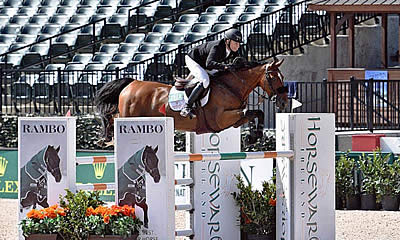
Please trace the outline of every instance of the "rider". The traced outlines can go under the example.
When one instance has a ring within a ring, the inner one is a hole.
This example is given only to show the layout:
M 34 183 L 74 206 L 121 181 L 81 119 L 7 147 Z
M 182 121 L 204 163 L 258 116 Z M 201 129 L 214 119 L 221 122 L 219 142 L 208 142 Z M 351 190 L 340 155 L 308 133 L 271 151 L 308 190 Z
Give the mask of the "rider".
M 194 103 L 203 93 L 208 87 L 210 82 L 208 74 L 206 70 L 228 70 L 231 65 L 226 64 L 227 60 L 232 59 L 238 56 L 238 50 L 242 41 L 242 35 L 240 31 L 236 29 L 227 30 L 223 39 L 204 43 L 192 49 L 185 57 L 186 65 L 190 71 L 190 72 L 199 82 L 190 95 L 186 106 L 181 110 L 180 115 L 184 117 L 190 116 L 191 119 L 194 115 L 192 112 L 192 107 Z

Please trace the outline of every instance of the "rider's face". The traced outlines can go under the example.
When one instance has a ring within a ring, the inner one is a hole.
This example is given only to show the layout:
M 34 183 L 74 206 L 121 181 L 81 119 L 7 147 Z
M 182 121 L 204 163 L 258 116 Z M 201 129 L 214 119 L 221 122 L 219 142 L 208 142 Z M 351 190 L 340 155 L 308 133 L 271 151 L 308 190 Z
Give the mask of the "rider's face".
M 237 52 L 240 46 L 240 43 L 233 40 L 231 40 L 229 41 L 230 47 L 230 48 L 233 52 Z

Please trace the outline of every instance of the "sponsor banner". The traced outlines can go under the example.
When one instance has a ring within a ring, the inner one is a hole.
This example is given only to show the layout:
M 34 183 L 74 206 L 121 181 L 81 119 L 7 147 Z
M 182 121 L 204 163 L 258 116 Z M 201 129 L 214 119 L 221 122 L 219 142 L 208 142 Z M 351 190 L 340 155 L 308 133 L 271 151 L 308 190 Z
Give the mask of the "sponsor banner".
M 116 195 L 117 204 L 122 205 L 130 205 L 134 206 L 138 216 L 144 223 L 139 239 L 175 239 L 174 190 L 174 163 L 173 152 L 174 138 L 172 129 L 174 128 L 172 118 L 116 118 L 114 125 L 115 141 L 116 145 L 115 152 L 117 161 L 116 163 L 115 172 L 118 188 Z
M 175 186 L 175 204 L 189 204 L 190 202 L 190 187 L 188 186 L 184 186 L 179 185 Z M 175 169 L 175 179 L 185 179 L 190 178 L 190 163 L 188 162 L 176 162 L 174 163 Z
M 235 174 L 240 174 L 240 161 L 236 160 L 230 161 L 204 161 L 194 162 L 194 175 L 193 177 L 195 186 L 194 191 L 194 223 L 195 239 L 221 239 L 240 240 L 240 228 L 239 209 L 235 204 L 234 200 L 231 194 L 233 192 L 237 192 Z M 219 152 L 240 152 L 240 128 L 231 128 L 219 133 L 206 134 L 196 135 L 192 132 L 190 141 L 191 147 L 191 152 L 196 153 Z
M 70 189 L 74 192 L 76 171 L 75 164 L 75 142 L 76 136 L 75 117 L 69 117 L 45 118 L 37 117 L 31 117 L 27 118 L 18 118 L 18 158 L 19 200 L 20 220 L 27 215 L 25 214 L 33 208 L 39 209 L 58 203 L 60 194 L 65 195 L 64 189 Z
M 18 199 L 18 151 L 14 150 L 12 151 L 0 151 L 0 198 Z
M 335 239 L 335 143 L 334 114 L 277 114 L 277 150 L 288 150 L 292 149 L 294 152 L 294 157 L 293 161 L 288 159 L 278 158 L 277 163 L 277 192 L 278 196 L 277 209 L 277 239 L 285 240 L 308 239 Z
M 262 191 L 263 188 L 262 183 L 265 181 L 270 181 L 273 175 L 273 160 L 271 159 L 245 159 L 247 160 L 242 160 L 240 163 L 240 173 L 245 183 L 249 184 L 247 185 L 252 185 L 252 189 Z

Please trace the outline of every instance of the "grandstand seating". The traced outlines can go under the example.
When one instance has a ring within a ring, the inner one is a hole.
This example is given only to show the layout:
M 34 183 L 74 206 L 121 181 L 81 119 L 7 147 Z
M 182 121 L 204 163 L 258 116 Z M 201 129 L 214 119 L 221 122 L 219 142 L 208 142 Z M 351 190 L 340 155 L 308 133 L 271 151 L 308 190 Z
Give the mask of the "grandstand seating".
M 158 78 L 159 74 L 168 75 L 167 79 L 172 79 L 172 70 L 169 65 L 180 64 L 183 58 L 175 53 L 170 56 L 161 64 L 145 66 L 134 66 L 138 62 L 149 59 L 158 54 L 167 52 L 177 48 L 181 44 L 191 43 L 205 38 L 210 35 L 232 27 L 236 23 L 244 23 L 285 7 L 287 0 L 229 0 L 222 6 L 209 6 L 205 9 L 196 8 L 197 11 L 188 11 L 175 17 L 174 13 L 179 9 L 193 7 L 197 1 L 189 0 L 162 0 L 143 6 L 151 0 L 6 0 L 0 1 L 0 34 L 0 55 L 10 51 L 59 34 L 57 38 L 34 45 L 9 54 L 0 59 L 0 69 L 7 62 L 7 67 L 24 67 L 45 69 L 45 73 L 37 73 L 26 76 L 18 76 L 13 94 L 19 99 L 29 99 L 30 95 L 34 101 L 45 103 L 50 100 L 44 96 L 53 97 L 60 93 L 54 86 L 61 87 L 61 98 L 65 100 L 74 96 L 81 101 L 85 101 L 93 97 L 95 89 L 118 77 L 114 70 L 128 67 L 125 72 L 136 73 L 143 72 L 144 76 L 152 80 L 166 80 Z M 272 48 L 271 37 L 280 38 L 283 43 L 287 40 L 290 21 L 284 13 L 275 22 L 256 22 L 250 31 L 244 32 L 248 54 L 259 53 L 267 46 Z M 307 13 L 300 21 L 293 23 L 307 27 L 309 31 L 316 31 L 315 20 L 319 15 Z M 139 26 L 155 19 L 163 17 L 162 21 L 132 31 L 132 26 Z M 92 46 L 87 46 L 99 36 L 105 36 L 106 40 Z M 294 34 L 295 37 L 306 37 L 307 31 Z M 106 17 L 106 23 L 89 24 Z M 65 52 L 80 47 L 78 51 L 58 56 Z M 60 79 L 55 72 L 59 69 L 63 70 Z M 31 65 L 43 59 L 47 61 L 35 66 Z M 129 10 L 140 5 L 138 11 L 130 12 Z M 131 29 L 127 29 L 130 22 Z M 78 27 L 82 27 L 77 30 L 72 30 Z M 57 56 L 50 59 L 49 56 Z

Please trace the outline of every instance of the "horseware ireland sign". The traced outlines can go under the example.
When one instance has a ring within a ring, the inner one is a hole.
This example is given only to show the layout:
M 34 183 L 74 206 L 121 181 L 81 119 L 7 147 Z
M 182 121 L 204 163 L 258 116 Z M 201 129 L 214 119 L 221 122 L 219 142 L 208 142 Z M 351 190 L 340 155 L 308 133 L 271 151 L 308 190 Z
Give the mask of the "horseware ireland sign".
M 277 239 L 284 240 L 320 240 L 335 240 L 335 143 L 334 114 L 326 114 L 322 113 L 314 114 L 277 114 L 276 141 L 276 151 L 289 150 L 293 150 L 295 159 L 279 158 L 277 160 Z
M 30 117 L 28 118 L 18 118 L 18 164 L 19 194 L 18 192 L 20 220 L 27 215 L 25 214 L 33 208 L 39 209 L 58 203 L 60 193 L 65 196 L 65 189 L 75 190 L 75 159 L 76 119 L 73 117 L 41 118 Z
M 174 239 L 175 226 L 174 209 L 174 160 L 173 156 L 174 138 L 173 133 L 170 129 L 174 129 L 173 118 L 117 118 L 114 125 L 115 141 L 115 150 L 116 162 L 115 173 L 118 189 L 116 192 L 116 200 L 118 205 L 131 205 L 135 207 L 136 213 L 140 219 L 145 223 L 140 233 L 140 239 Z
M 240 234 L 239 209 L 230 193 L 238 191 L 236 185 L 237 181 L 233 173 L 239 174 L 240 170 L 240 160 L 224 161 L 212 161 L 202 160 L 193 163 L 194 167 L 193 177 L 195 186 L 194 191 L 194 225 L 195 239 L 221 239 L 240 240 Z M 233 128 L 233 127 L 218 133 L 210 133 L 198 135 L 190 133 L 190 149 L 192 153 L 215 153 L 240 152 L 240 128 Z

